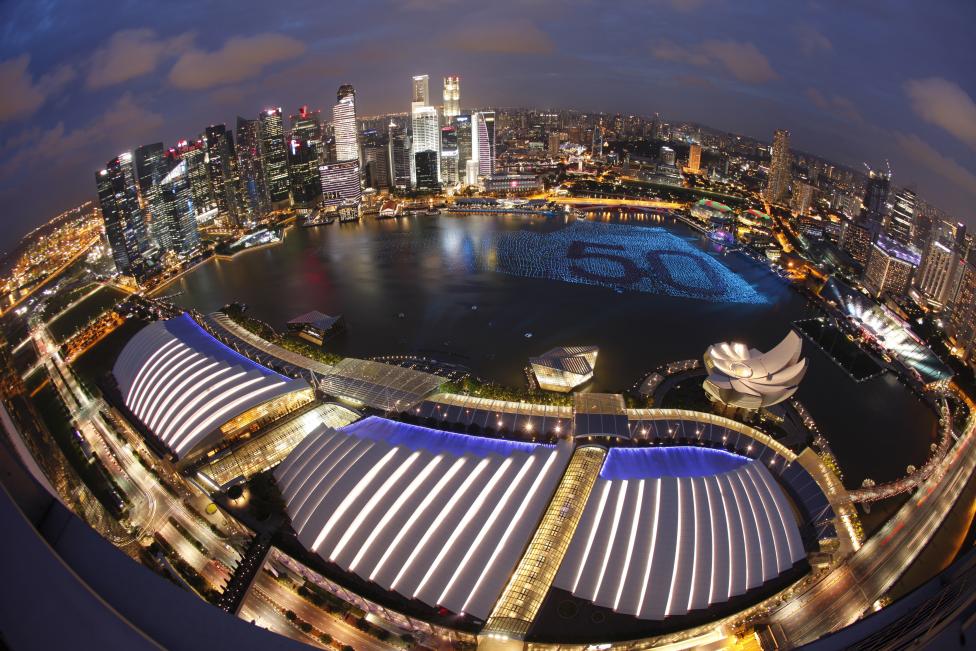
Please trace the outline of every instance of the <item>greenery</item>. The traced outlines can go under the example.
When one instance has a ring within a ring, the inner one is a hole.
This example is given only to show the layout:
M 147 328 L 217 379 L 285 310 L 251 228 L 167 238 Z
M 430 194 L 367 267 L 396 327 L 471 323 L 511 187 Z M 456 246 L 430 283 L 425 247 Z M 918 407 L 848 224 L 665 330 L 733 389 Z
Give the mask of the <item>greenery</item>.
M 484 383 L 469 377 L 459 382 L 447 382 L 442 385 L 442 390 L 446 392 L 492 399 L 562 406 L 570 406 L 574 403 L 572 393 L 563 394 L 537 390 L 522 389 L 507 387 L 492 383 Z
M 245 315 L 243 308 L 238 304 L 232 304 L 223 308 L 223 312 L 237 324 L 263 339 L 284 349 L 320 362 L 332 365 L 337 364 L 343 357 L 326 351 L 294 335 L 288 334 L 282 334 L 266 323 Z

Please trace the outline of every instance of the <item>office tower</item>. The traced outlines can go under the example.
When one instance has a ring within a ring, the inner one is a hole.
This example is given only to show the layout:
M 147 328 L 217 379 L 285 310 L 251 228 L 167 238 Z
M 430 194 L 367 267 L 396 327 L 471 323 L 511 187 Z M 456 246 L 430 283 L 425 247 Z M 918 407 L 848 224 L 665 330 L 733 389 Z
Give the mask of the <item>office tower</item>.
M 362 197 L 361 174 L 358 159 L 323 164 L 319 169 L 322 192 L 322 204 L 329 207 L 338 207 L 345 201 L 360 203 Z
M 413 83 L 412 104 L 429 105 L 429 75 L 419 75 L 413 77 Z
M 416 153 L 416 167 L 417 181 L 416 185 L 417 189 L 436 190 L 440 188 L 438 172 L 438 155 L 437 151 L 427 150 Z
M 288 140 L 288 164 L 291 195 L 295 203 L 307 204 L 315 200 L 320 196 L 321 186 L 318 155 L 314 147 L 306 140 L 294 136 Z
M 445 124 L 449 125 L 453 119 L 460 114 L 460 78 L 457 76 L 448 76 L 443 79 L 443 117 Z
M 891 173 L 890 168 L 884 171 L 869 169 L 869 174 L 861 207 L 860 218 L 876 229 L 880 229 L 884 221 L 887 210 L 887 201 L 890 188 Z
M 950 304 L 955 296 L 964 259 L 952 241 L 945 242 L 938 238 L 933 238 L 926 249 L 915 280 L 915 285 L 931 305 L 938 306 L 945 306 Z
M 495 144 L 494 140 L 495 128 L 495 115 L 493 111 L 472 113 L 472 161 L 476 162 L 477 175 L 483 177 L 490 177 L 494 171 Z M 469 184 L 475 184 L 477 180 L 472 181 L 468 179 Z
M 955 344 L 961 357 L 972 364 L 974 353 L 976 349 L 976 261 L 971 254 L 961 265 L 957 290 L 949 310 L 946 329 L 951 341 Z
M 654 113 L 654 114 L 650 123 L 649 136 L 650 138 L 655 140 L 659 138 L 660 134 L 660 124 L 661 122 L 659 113 Z
M 813 204 L 816 191 L 815 187 L 807 183 L 798 183 L 794 186 L 791 207 L 791 212 L 795 215 L 804 215 L 808 214 Z
M 445 126 L 441 130 L 440 165 L 440 174 L 441 182 L 446 186 L 452 186 L 458 183 L 459 179 L 459 171 L 458 164 L 459 160 L 458 151 L 458 139 L 456 130 L 454 126 Z
M 390 182 L 389 167 L 387 159 L 387 144 L 385 135 L 372 129 L 362 132 L 362 153 L 364 181 L 365 186 L 379 190 L 391 187 Z
M 163 248 L 174 251 L 182 256 L 188 256 L 199 247 L 199 237 L 194 209 L 187 160 L 182 160 L 173 168 L 161 182 L 159 186 L 160 201 L 162 208 L 162 237 L 165 241 Z
M 245 210 L 253 221 L 260 219 L 268 212 L 268 189 L 265 181 L 264 168 L 261 153 L 260 125 L 258 119 L 248 119 L 238 116 L 236 126 L 236 150 L 238 165 L 238 172 L 241 180 L 242 202 Z
M 841 231 L 840 242 L 841 248 L 846 252 L 857 262 L 862 265 L 867 264 L 871 248 L 871 243 L 875 234 L 863 221 L 857 220 L 845 221 Z
M 416 160 L 421 153 L 434 152 L 435 166 L 439 156 L 440 134 L 437 109 L 431 106 L 414 105 L 412 113 L 412 129 L 411 144 L 414 184 L 417 185 L 416 172 Z
M 411 182 L 410 173 L 411 168 L 410 161 L 410 144 L 403 128 L 392 121 L 388 127 L 388 133 L 387 156 L 390 181 L 395 188 L 408 188 Z
M 94 174 L 106 232 L 115 264 L 120 273 L 137 277 L 144 275 L 144 256 L 148 253 L 149 245 L 145 216 L 139 204 L 136 175 L 131 153 L 125 153 L 107 163 L 105 168 Z
M 871 247 L 868 262 L 862 281 L 865 288 L 876 298 L 883 294 L 902 295 L 909 289 L 914 271 L 920 264 L 920 253 L 909 245 L 905 245 L 881 233 Z
M 884 230 L 887 235 L 905 244 L 912 243 L 915 227 L 915 215 L 917 198 L 915 193 L 908 189 L 901 189 L 895 196 L 891 209 L 885 219 Z
M 602 119 L 601 122 L 594 127 L 592 135 L 591 152 L 591 156 L 596 159 L 602 159 L 603 155 L 603 146 L 604 142 L 603 137 Z
M 259 116 L 259 128 L 261 151 L 261 158 L 269 201 L 273 204 L 287 201 L 289 196 L 289 184 L 287 156 L 281 107 L 265 109 Z
M 307 105 L 300 107 L 298 114 L 290 116 L 291 124 L 291 138 L 299 139 L 315 150 L 320 162 L 324 162 L 324 131 L 321 119 L 321 111 L 317 110 L 310 111 Z
M 150 222 L 158 210 L 158 186 L 168 170 L 167 162 L 164 155 L 163 143 L 158 142 L 138 147 L 134 152 L 133 158 L 141 202 L 141 206 L 144 211 L 148 211 L 147 217 Z
M 468 162 L 472 160 L 472 122 L 470 114 L 460 114 L 454 118 L 454 126 L 457 137 L 458 149 L 458 169 L 459 181 L 466 181 L 466 171 Z
M 700 144 L 694 143 L 690 145 L 689 152 L 688 165 L 687 167 L 689 172 L 693 174 L 698 174 L 700 171 L 702 149 Z
M 560 135 L 557 131 L 556 133 L 550 133 L 548 137 L 548 153 L 552 156 L 558 156 L 560 151 L 560 146 L 561 140 Z
M 789 131 L 782 129 L 777 129 L 774 134 L 769 173 L 764 197 L 766 201 L 772 204 L 780 203 L 786 199 L 790 181 L 790 171 L 791 161 L 789 149 Z
M 241 210 L 239 191 L 239 180 L 233 138 L 231 133 L 227 132 L 224 123 L 207 127 L 204 133 L 208 174 L 219 218 L 226 227 L 241 227 Z
M 666 146 L 662 146 L 659 151 L 659 159 L 661 164 L 665 166 L 674 167 L 676 164 L 676 152 L 670 147 Z
M 337 101 L 333 108 L 333 128 L 335 140 L 336 160 L 340 162 L 352 160 L 360 160 L 358 130 L 356 122 L 355 91 L 351 85 L 346 84 L 339 87 L 337 94 Z
M 191 142 L 184 140 L 178 142 L 175 148 L 170 151 L 171 158 L 177 162 L 181 160 L 186 161 L 192 201 L 196 216 L 203 217 L 216 211 L 216 203 L 209 177 L 205 147 L 202 140 Z

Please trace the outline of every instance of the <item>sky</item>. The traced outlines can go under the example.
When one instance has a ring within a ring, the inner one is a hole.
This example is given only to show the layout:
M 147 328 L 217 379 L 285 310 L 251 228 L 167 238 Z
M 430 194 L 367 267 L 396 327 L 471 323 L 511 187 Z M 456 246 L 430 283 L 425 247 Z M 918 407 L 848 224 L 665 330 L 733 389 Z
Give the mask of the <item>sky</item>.
M 666 120 L 691 121 L 769 141 L 775 128 L 790 129 L 794 148 L 852 166 L 890 161 L 895 185 L 915 188 L 924 199 L 976 228 L 976 44 L 972 37 L 976 6 L 971 0 L 827 0 L 782 2 L 745 0 L 496 0 L 476 3 L 465 0 L 254 1 L 169 0 L 165 2 L 0 0 L 0 248 L 9 249 L 23 234 L 64 210 L 95 196 L 94 172 L 116 155 L 145 143 L 195 137 L 209 124 L 256 116 L 263 107 L 281 106 L 287 115 L 306 103 L 328 116 L 339 84 L 355 85 L 359 115 L 409 110 L 411 75 L 430 74 L 432 97 L 439 98 L 441 77 L 460 74 L 462 107 L 513 106 L 663 115 Z

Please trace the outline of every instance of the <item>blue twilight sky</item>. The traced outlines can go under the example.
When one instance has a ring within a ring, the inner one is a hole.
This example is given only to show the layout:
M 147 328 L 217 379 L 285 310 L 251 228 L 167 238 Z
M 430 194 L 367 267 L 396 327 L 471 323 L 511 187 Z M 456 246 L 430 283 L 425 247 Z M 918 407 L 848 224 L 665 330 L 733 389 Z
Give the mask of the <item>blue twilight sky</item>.
M 254 1 L 169 0 L 165 2 L 0 0 L 0 247 L 6 248 L 33 226 L 94 195 L 93 172 L 114 155 L 147 142 L 193 137 L 207 124 L 255 115 L 264 105 L 282 106 L 287 114 L 305 102 L 328 113 L 339 83 L 353 83 L 361 115 L 409 109 L 410 75 L 429 73 L 433 97 L 438 98 L 441 76 L 454 72 L 462 76 L 462 106 L 533 106 L 644 114 L 658 111 L 667 119 L 695 121 L 767 140 L 778 126 L 792 130 L 794 147 L 850 165 L 891 159 L 895 184 L 913 186 L 929 201 L 976 227 L 976 43 L 976 1 L 824 0 L 786 2 L 735 0 L 499 0 L 477 3 L 460 0 Z

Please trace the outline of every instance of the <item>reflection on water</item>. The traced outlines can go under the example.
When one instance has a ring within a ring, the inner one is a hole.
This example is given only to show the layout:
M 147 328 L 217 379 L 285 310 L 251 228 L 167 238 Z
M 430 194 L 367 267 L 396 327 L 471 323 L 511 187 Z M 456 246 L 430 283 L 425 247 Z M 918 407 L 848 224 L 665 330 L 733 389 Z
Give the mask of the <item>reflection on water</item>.
M 165 293 L 182 292 L 174 301 L 206 312 L 235 300 L 247 303 L 253 315 L 281 329 L 289 318 L 311 310 L 345 315 L 347 330 L 327 345 L 337 353 L 361 356 L 418 353 L 468 365 L 480 376 L 522 386 L 527 358 L 561 345 L 597 345 L 602 349 L 591 390 L 623 390 L 655 366 L 669 361 L 700 357 L 709 344 L 736 339 L 764 351 L 780 341 L 793 320 L 813 314 L 803 299 L 760 265 L 738 254 L 720 254 L 712 243 L 685 226 L 657 218 L 631 221 L 632 238 L 641 236 L 641 224 L 668 228 L 666 233 L 714 260 L 765 302 L 708 300 L 497 273 L 505 239 L 532 236 L 543 241 L 552 232 L 573 227 L 573 220 L 546 220 L 521 216 L 426 216 L 289 230 L 282 245 L 243 254 L 232 260 L 206 264 L 187 275 Z M 846 483 L 855 487 L 867 475 L 878 481 L 901 475 L 906 465 L 924 460 L 933 426 L 932 416 L 902 387 L 886 376 L 858 386 L 813 346 L 804 347 L 812 366 L 798 393 L 828 435 L 847 472 Z

